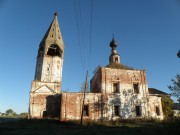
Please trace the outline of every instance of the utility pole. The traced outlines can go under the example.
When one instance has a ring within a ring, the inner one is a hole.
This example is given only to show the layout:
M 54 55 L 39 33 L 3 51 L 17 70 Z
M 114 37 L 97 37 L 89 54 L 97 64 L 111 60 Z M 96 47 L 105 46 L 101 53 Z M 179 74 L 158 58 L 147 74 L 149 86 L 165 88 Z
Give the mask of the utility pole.
M 84 108 L 85 96 L 87 88 L 88 75 L 88 71 L 87 70 L 86 79 L 85 86 L 83 99 L 82 110 L 81 116 L 81 120 L 80 124 L 82 127 L 83 116 Z

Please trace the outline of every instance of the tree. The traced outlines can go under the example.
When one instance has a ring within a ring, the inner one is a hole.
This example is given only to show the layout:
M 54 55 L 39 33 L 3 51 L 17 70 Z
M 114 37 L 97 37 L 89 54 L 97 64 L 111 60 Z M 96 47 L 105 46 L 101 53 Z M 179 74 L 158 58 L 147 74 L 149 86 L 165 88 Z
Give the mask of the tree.
M 15 112 L 11 109 L 7 109 L 9 110 L 5 110 L 7 111 L 5 112 L 7 115 L 12 114 Z
M 173 111 L 172 109 L 173 105 L 173 100 L 168 96 L 162 96 L 161 100 L 162 98 L 162 107 L 165 118 L 172 117 L 173 117 L 174 112 Z
M 169 85 L 168 88 L 170 89 L 171 93 L 172 96 L 176 97 L 178 102 L 180 102 L 180 74 L 177 74 L 175 78 L 175 79 L 170 80 L 172 81 L 172 85 Z
M 6 115 L 12 115 L 10 116 L 16 115 L 16 111 L 15 113 L 12 109 L 8 109 L 7 111 L 6 109 L 6 113 L 5 111 Z

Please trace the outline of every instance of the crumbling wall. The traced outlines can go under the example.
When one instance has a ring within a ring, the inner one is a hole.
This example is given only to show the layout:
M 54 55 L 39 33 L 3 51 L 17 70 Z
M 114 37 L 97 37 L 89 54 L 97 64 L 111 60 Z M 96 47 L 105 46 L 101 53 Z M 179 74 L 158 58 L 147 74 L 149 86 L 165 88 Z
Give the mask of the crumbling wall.
M 95 93 L 100 93 L 101 91 L 101 84 L 102 80 L 101 75 L 101 67 L 99 67 L 93 77 L 90 81 L 90 92 Z
M 60 86 L 60 83 L 55 83 L 57 82 L 52 83 L 46 82 L 41 82 L 36 80 L 32 82 L 32 87 L 30 92 L 29 109 L 29 117 L 32 118 L 38 118 L 55 117 L 59 117 L 60 109 L 60 95 L 55 91 L 58 91 Z
M 95 88 L 95 86 L 102 86 L 100 87 L 101 89 L 102 95 L 106 95 L 107 99 L 106 101 L 105 99 L 105 105 L 107 109 L 106 111 L 106 115 L 105 115 L 107 119 L 126 118 L 141 118 L 148 117 L 148 88 L 146 77 L 146 74 L 144 70 L 132 70 L 120 69 L 104 68 L 100 68 L 92 79 L 91 82 L 91 88 Z M 137 116 L 137 114 L 136 107 L 139 106 L 140 115 Z M 137 92 L 135 89 L 134 84 L 137 84 Z M 115 115 L 116 112 L 118 111 L 118 116 L 117 114 Z M 96 81 L 98 80 L 102 80 L 100 82 Z M 114 108 L 118 107 L 118 110 L 116 109 Z M 116 89 L 113 87 L 117 87 Z
M 30 93 L 30 118 L 58 118 L 60 113 L 60 96 L 59 94 L 47 93 Z
M 149 105 L 149 116 L 153 118 L 163 119 L 164 117 L 163 118 L 163 113 L 162 106 L 161 97 L 153 96 L 149 96 L 149 100 L 148 105 L 149 103 L 148 107 Z
M 82 109 L 84 94 L 82 93 L 62 93 L 61 104 L 60 120 L 62 121 L 71 120 L 77 120 L 81 118 Z M 85 101 L 84 105 L 87 105 L 88 107 L 88 116 L 83 116 L 84 119 L 87 119 L 96 120 L 101 118 L 101 94 L 99 93 L 86 93 L 85 97 Z

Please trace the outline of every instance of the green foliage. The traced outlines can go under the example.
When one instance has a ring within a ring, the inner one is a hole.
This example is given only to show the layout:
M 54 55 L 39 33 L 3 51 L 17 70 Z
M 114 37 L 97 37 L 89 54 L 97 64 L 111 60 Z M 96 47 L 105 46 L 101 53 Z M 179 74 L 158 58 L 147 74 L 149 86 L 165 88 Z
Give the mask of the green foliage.
M 7 109 L 9 110 L 6 110 L 5 114 L 9 116 L 17 116 L 16 112 L 15 112 L 11 109 Z
M 15 112 L 11 109 L 7 109 L 9 110 L 5 110 L 7 111 L 5 112 L 7 115 L 12 114 Z
M 172 111 L 173 104 L 173 100 L 168 96 L 162 96 L 162 107 L 165 118 L 173 117 L 173 109 Z
M 178 102 L 180 102 L 180 74 L 177 74 L 175 78 L 175 79 L 170 80 L 172 81 L 172 85 L 169 85 L 168 88 L 170 89 L 171 93 L 172 96 L 176 97 Z

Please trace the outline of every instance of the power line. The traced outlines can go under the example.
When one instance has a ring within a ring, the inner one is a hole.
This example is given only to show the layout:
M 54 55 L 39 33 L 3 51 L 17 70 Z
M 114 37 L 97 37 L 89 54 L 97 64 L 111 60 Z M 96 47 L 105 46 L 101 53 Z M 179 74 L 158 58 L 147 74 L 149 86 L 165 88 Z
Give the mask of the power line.
M 83 26 L 83 22 L 81 9 L 81 5 L 79 0 L 74 0 L 75 8 L 76 20 L 77 22 L 78 36 L 80 50 L 81 64 L 83 69 L 83 73 L 86 73 L 84 72 L 85 70 L 85 63 L 86 63 L 85 59 L 85 55 L 84 50 L 85 52 L 84 39 Z M 93 10 L 93 0 L 91 0 L 90 7 L 90 22 L 89 33 L 90 31 L 89 36 L 90 36 L 89 39 L 89 66 L 88 68 L 90 71 L 91 67 L 91 61 L 92 45 L 92 26 Z
M 80 34 L 82 41 L 82 53 L 84 65 L 85 65 L 85 56 L 84 49 L 85 51 L 84 46 L 85 48 L 84 43 L 84 38 L 83 34 L 84 36 L 83 31 L 83 27 L 82 14 L 81 9 L 80 0 L 78 0 L 79 9 L 79 13 L 80 23 L 79 22 L 80 26 L 80 30 L 81 36 Z
M 91 55 L 92 41 L 92 20 L 93 6 L 93 0 L 91 0 L 91 4 L 90 15 L 90 47 L 89 52 L 90 50 L 89 59 L 89 71 L 91 68 Z
M 82 69 L 84 72 L 84 66 L 83 57 L 81 44 L 80 31 L 79 25 L 78 16 L 77 5 L 76 0 L 74 0 L 75 8 L 75 12 L 77 24 L 78 36 L 79 45 L 80 49 L 80 53 L 81 61 Z

